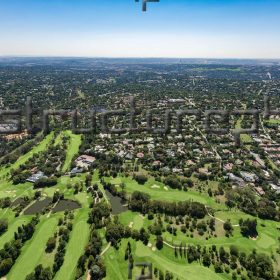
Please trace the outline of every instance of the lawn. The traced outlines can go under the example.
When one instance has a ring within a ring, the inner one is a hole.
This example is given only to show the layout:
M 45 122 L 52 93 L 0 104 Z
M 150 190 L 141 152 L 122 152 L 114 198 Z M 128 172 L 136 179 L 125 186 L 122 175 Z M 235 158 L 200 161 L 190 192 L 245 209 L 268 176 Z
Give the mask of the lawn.
M 89 225 L 87 224 L 88 212 L 86 209 L 81 209 L 77 214 L 74 221 L 73 227 L 73 231 L 71 232 L 70 239 L 66 247 L 66 252 L 63 265 L 60 269 L 56 274 L 54 279 L 57 280 L 63 279 L 64 280 L 70 280 L 74 279 L 76 272 L 77 263 L 80 257 L 84 253 L 84 249 L 88 241 L 89 235 Z
M 129 193 L 136 191 L 140 191 L 148 194 L 152 197 L 150 198 L 156 200 L 172 201 L 176 202 L 189 200 L 196 201 L 209 206 L 216 209 L 226 209 L 225 204 L 219 204 L 212 198 L 211 198 L 206 194 L 200 193 L 196 191 L 192 190 L 187 191 L 183 191 L 175 189 L 172 189 L 164 185 L 163 183 L 155 181 L 155 179 L 151 178 L 143 185 L 138 184 L 132 177 L 119 177 L 113 178 L 107 178 L 107 180 L 114 184 L 118 185 L 123 182 L 126 185 L 125 190 Z
M 180 259 L 175 259 L 173 250 L 168 248 L 164 248 L 160 251 L 157 250 L 153 251 L 150 247 L 146 246 L 141 242 L 137 242 L 131 239 L 122 241 L 120 248 L 117 250 L 111 247 L 103 257 L 107 268 L 107 275 L 105 279 L 109 280 L 114 279 L 119 280 L 123 280 L 127 279 L 128 271 L 128 261 L 124 261 L 125 250 L 127 246 L 127 242 L 130 241 L 132 248 L 132 252 L 134 260 L 134 265 L 138 262 L 149 262 L 153 264 L 153 267 L 156 267 L 164 271 L 168 268 L 168 271 L 172 272 L 175 278 L 193 280 L 199 280 L 203 279 L 208 280 L 214 280 L 231 279 L 224 274 L 215 274 L 212 268 L 206 268 L 196 263 L 192 264 L 187 264 L 186 260 Z M 133 280 L 138 275 L 139 277 L 139 269 L 133 269 Z
M 5 233 L 1 235 L 0 240 L 0 248 L 1 250 L 6 242 L 10 242 L 14 237 L 14 233 L 17 231 L 18 227 L 24 224 L 27 224 L 31 219 L 31 217 L 29 216 L 20 216 L 16 218 L 14 218 L 14 212 L 13 214 L 11 210 L 2 210 L 0 211 L 3 212 L 5 211 L 5 214 L 0 218 L 4 218 L 3 217 L 8 219 L 8 229 Z
M 198 244 L 202 246 L 209 246 L 214 244 L 218 246 L 223 246 L 228 249 L 232 245 L 236 245 L 240 250 L 248 253 L 255 249 L 259 252 L 270 254 L 275 252 L 279 245 L 276 238 L 280 237 L 280 231 L 277 231 L 278 223 L 273 221 L 265 221 L 257 218 L 258 223 L 257 230 L 259 234 L 257 240 L 246 238 L 241 235 L 239 227 L 234 227 L 233 236 L 228 238 L 224 235 L 223 223 L 216 220 L 216 232 L 218 232 L 218 238 L 213 237 L 207 240 L 206 239 L 206 234 L 201 237 L 192 238 L 187 236 L 178 229 L 176 237 L 166 232 L 163 233 L 163 237 L 168 243 L 176 245 L 180 245 L 181 242 L 189 244 Z M 239 211 L 233 212 L 222 211 L 216 213 L 214 216 L 223 220 L 230 219 L 233 225 L 238 223 L 240 218 L 246 219 L 248 218 L 253 219 L 254 217 L 243 213 Z M 219 232 L 223 232 L 221 235 Z
M 58 221 L 57 217 L 53 216 L 49 218 L 42 217 L 40 223 L 37 225 L 35 233 L 32 239 L 26 242 L 18 259 L 8 275 L 8 279 L 11 280 L 25 279 L 26 276 L 32 272 L 33 272 L 35 267 L 40 264 L 41 257 L 44 253 L 46 246 L 47 240 L 53 235 L 56 230 Z
M 66 132 L 65 130 L 65 135 L 69 136 L 70 138 L 70 140 L 67 148 L 66 159 L 62 169 L 63 172 L 69 171 L 72 160 L 75 155 L 78 154 L 80 145 L 81 145 L 81 135 L 77 135 L 72 133 L 71 131 L 67 130 Z

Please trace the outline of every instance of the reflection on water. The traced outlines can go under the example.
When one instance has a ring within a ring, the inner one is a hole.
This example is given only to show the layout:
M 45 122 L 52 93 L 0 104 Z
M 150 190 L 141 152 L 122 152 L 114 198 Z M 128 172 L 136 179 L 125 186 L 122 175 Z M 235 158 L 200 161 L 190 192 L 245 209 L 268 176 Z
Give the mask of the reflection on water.
M 112 208 L 112 214 L 119 214 L 123 212 L 127 211 L 127 206 L 124 206 L 125 202 L 123 202 L 121 198 L 117 196 L 113 196 L 109 191 L 105 190 L 106 194 L 106 195 L 110 201 Z

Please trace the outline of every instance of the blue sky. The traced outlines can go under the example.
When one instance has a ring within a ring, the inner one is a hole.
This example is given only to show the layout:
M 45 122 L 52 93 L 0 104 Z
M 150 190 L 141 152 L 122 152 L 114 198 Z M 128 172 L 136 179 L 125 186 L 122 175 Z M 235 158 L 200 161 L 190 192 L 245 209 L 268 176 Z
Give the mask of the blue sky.
M 137 3 L 133 0 L 0 0 L 0 55 L 63 56 L 116 57 L 201 57 L 224 58 L 280 58 L 280 0 L 160 0 L 160 3 L 148 3 L 148 9 L 146 13 L 142 12 L 141 1 Z

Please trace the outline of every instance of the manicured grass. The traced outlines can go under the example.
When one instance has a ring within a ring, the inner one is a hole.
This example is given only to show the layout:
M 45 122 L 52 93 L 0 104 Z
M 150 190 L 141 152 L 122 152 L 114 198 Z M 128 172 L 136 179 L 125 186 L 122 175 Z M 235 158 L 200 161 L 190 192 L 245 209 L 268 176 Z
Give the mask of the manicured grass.
M 69 242 L 66 247 L 66 253 L 63 264 L 59 271 L 56 273 L 55 280 L 59 280 L 61 279 L 66 280 L 70 280 L 74 279 L 76 272 L 76 268 L 79 258 L 83 253 L 89 237 L 89 225 L 87 224 L 88 212 L 86 209 L 80 209 L 75 218 L 73 226 L 73 230 L 71 233 Z
M 55 147 L 56 146 L 62 143 L 62 138 L 64 135 L 63 131 L 62 133 L 61 131 L 58 136 L 56 138 L 54 142 Z
M 63 173 L 64 172 L 69 171 L 72 159 L 73 159 L 74 155 L 75 155 L 78 153 L 80 145 L 81 145 L 81 135 L 77 135 L 72 133 L 71 131 L 67 130 L 66 132 L 65 130 L 65 135 L 67 135 L 70 137 L 70 141 L 68 145 L 67 151 L 66 158 L 65 162 L 62 168 Z
M 138 184 L 137 182 L 130 177 L 119 177 L 113 178 L 107 178 L 107 180 L 114 184 L 118 185 L 122 182 L 126 184 L 125 190 L 129 193 L 136 191 L 140 191 L 148 194 L 152 197 L 150 198 L 155 200 L 172 201 L 176 202 L 189 200 L 196 201 L 209 206 L 216 209 L 226 209 L 225 205 L 216 203 L 214 199 L 205 194 L 200 193 L 192 190 L 186 191 L 176 190 L 178 189 L 172 189 L 164 185 L 163 183 L 155 181 L 155 179 L 151 178 L 143 185 Z M 160 188 L 151 188 L 156 185 Z
M 10 217 L 8 219 L 7 214 L 8 212 L 7 210 L 6 215 L 3 216 L 9 220 L 8 225 L 8 229 L 0 238 L 0 249 L 2 249 L 3 248 L 5 243 L 8 242 L 12 241 L 14 237 L 14 233 L 17 231 L 18 227 L 24 224 L 27 224 L 31 219 L 31 217 L 29 216 L 22 216 L 15 218 L 14 217 L 14 213 L 13 213 L 9 215 Z M 1 213 L 3 211 L 2 209 Z
M 58 179 L 58 183 L 54 187 L 42 189 L 43 194 L 44 194 L 49 197 L 52 197 L 55 191 L 59 191 L 64 194 L 64 197 L 68 199 L 76 200 L 81 203 L 81 204 L 84 208 L 89 206 L 89 204 L 92 200 L 92 197 L 86 192 L 86 188 L 84 187 L 83 186 L 83 191 L 78 193 L 79 194 L 74 194 L 74 186 L 77 182 L 79 184 L 84 182 L 86 174 L 81 174 L 79 175 L 71 178 L 70 176 L 63 176 Z M 67 187 L 70 186 L 69 188 Z
M 279 245 L 276 238 L 280 237 L 280 232 L 277 228 L 279 223 L 272 221 L 265 221 L 257 218 L 258 223 L 257 230 L 259 234 L 257 240 L 246 238 L 241 235 L 239 227 L 234 227 L 233 236 L 229 237 L 229 238 L 225 236 L 223 228 L 223 223 L 216 220 L 216 233 L 218 233 L 218 238 L 211 237 L 210 239 L 206 240 L 206 235 L 192 238 L 178 230 L 176 237 L 166 232 L 163 233 L 164 240 L 171 244 L 178 245 L 182 242 L 188 244 L 198 244 L 202 246 L 210 246 L 214 244 L 218 246 L 223 246 L 228 249 L 232 245 L 237 246 L 240 250 L 248 253 L 255 249 L 263 253 L 270 254 L 275 252 Z M 246 218 L 254 219 L 254 217 L 243 213 L 239 211 L 233 212 L 217 212 L 214 216 L 223 220 L 230 219 L 233 224 L 238 224 L 239 218 L 248 219 Z
M 143 228 L 144 222 L 148 219 L 142 219 L 144 218 L 140 217 L 139 213 L 130 211 L 127 211 L 120 214 L 119 217 L 120 222 L 124 225 L 130 225 L 130 223 L 133 223 L 131 228 L 133 229 L 137 229 L 137 230 L 141 229 L 142 226 Z
M 236 246 L 242 251 L 249 253 L 254 249 L 256 249 L 260 252 L 268 254 L 275 253 L 275 251 L 279 246 L 278 237 L 280 237 L 280 232 L 277 228 L 279 223 L 272 221 L 265 221 L 258 218 L 258 225 L 257 229 L 259 234 L 257 240 L 246 238 L 241 235 L 239 227 L 234 227 L 233 236 L 229 237 L 229 238 L 225 236 L 225 232 L 223 228 L 223 223 L 217 220 L 216 221 L 216 230 L 217 238 L 213 237 L 206 239 L 207 233 L 202 236 L 198 235 L 196 231 L 193 234 L 193 238 L 190 237 L 190 232 L 185 234 L 181 232 L 180 227 L 178 228 L 176 236 L 166 232 L 163 233 L 163 239 L 172 245 L 180 245 L 181 243 L 186 244 L 191 244 L 205 246 L 210 246 L 214 244 L 218 246 L 223 246 L 228 249 L 232 245 Z M 132 221 L 132 229 L 140 229 L 141 227 L 148 228 L 149 225 L 153 224 L 153 221 L 148 220 L 146 215 L 144 219 L 137 212 L 127 211 L 120 214 L 119 219 L 123 225 L 130 225 Z M 237 225 L 240 218 L 246 219 L 248 218 L 252 219 L 255 218 L 239 211 L 218 211 L 214 216 L 223 220 L 230 219 L 233 225 Z M 166 226 L 165 222 L 162 223 Z M 210 217 L 206 217 L 207 220 Z
M 56 229 L 58 220 L 56 217 L 47 218 L 43 217 L 41 222 L 36 226 L 36 230 L 34 235 L 32 239 L 28 241 L 24 246 L 20 255 L 12 269 L 8 275 L 8 279 L 11 280 L 25 279 L 27 275 L 34 271 L 34 269 L 39 263 L 41 257 L 44 253 L 46 246 L 47 240 L 52 236 Z
M 203 279 L 210 280 L 214 280 L 231 279 L 225 274 L 215 274 L 212 268 L 206 268 L 201 266 L 197 263 L 189 264 L 183 259 L 175 259 L 173 250 L 168 248 L 164 248 L 160 251 L 156 250 L 152 252 L 152 249 L 147 246 L 143 245 L 142 242 L 136 242 L 131 239 L 127 240 L 123 240 L 118 250 L 111 247 L 106 253 L 103 257 L 107 268 L 107 275 L 105 279 L 110 280 L 112 279 L 121 280 L 127 279 L 128 273 L 128 261 L 124 261 L 125 250 L 127 246 L 127 242 L 130 241 L 132 248 L 132 253 L 134 260 L 134 265 L 138 262 L 151 262 L 153 266 L 159 268 L 164 272 L 167 270 L 173 273 L 175 280 L 177 276 L 178 279 L 199 280 Z M 133 280 L 138 275 L 139 277 L 139 269 L 135 268 L 133 271 Z

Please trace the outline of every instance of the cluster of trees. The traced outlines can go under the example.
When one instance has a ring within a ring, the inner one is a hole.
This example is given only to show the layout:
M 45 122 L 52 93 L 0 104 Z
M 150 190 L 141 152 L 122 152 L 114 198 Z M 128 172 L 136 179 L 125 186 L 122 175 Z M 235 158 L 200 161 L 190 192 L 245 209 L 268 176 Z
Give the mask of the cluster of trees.
M 95 228 L 101 228 L 107 224 L 109 222 L 108 219 L 110 217 L 110 213 L 111 209 L 109 205 L 107 203 L 103 202 L 98 202 L 100 203 L 95 204 L 89 214 L 88 221 L 89 224 L 94 224 Z
M 100 257 L 99 258 L 102 248 L 102 240 L 99 235 L 97 229 L 100 228 L 108 223 L 107 220 L 109 220 L 110 212 L 110 208 L 106 204 L 102 203 L 98 203 L 93 206 L 92 212 L 89 215 L 88 221 L 91 225 L 91 229 L 89 241 L 85 249 L 84 254 L 80 257 L 78 262 L 77 267 L 76 279 L 80 279 L 85 273 L 87 268 L 89 270 L 91 279 L 95 280 L 99 280 L 103 279 L 106 275 L 106 268 Z M 97 219 L 93 216 L 97 215 L 98 217 Z M 100 223 L 99 218 L 101 221 Z
M 25 279 L 26 280 L 52 280 L 53 278 L 53 274 L 50 268 L 49 267 L 45 268 L 40 264 L 41 265 L 36 266 L 35 271 L 29 274 Z
M 268 219 L 278 221 L 280 221 L 280 210 L 274 202 L 278 200 L 273 198 L 272 199 L 262 198 L 257 201 L 255 194 L 250 188 L 238 188 L 236 189 L 228 190 L 226 193 L 226 199 L 227 197 L 226 205 L 230 208 L 236 207 L 242 211 L 251 215 L 259 217 L 263 219 Z
M 142 227 L 139 231 L 137 230 L 132 230 L 127 226 L 125 226 L 120 223 L 115 219 L 114 223 L 109 223 L 106 227 L 106 241 L 111 242 L 112 246 L 117 247 L 121 239 L 130 237 L 136 240 L 136 241 L 140 241 L 139 240 L 143 242 L 143 244 L 147 245 L 149 240 L 150 235 L 146 229 Z
M 174 279 L 174 277 L 173 273 L 172 273 L 167 270 L 166 269 L 165 273 L 161 270 L 156 267 L 154 269 L 154 275 L 157 279 L 162 280 L 170 280 Z
M 252 220 L 248 219 L 246 220 L 240 219 L 239 223 L 240 227 L 241 234 L 245 237 L 254 237 L 254 238 L 258 236 L 257 227 L 257 220 L 255 219 Z
M 119 197 L 124 201 L 128 200 L 127 199 L 127 194 L 125 190 L 126 185 L 124 184 L 126 183 L 121 183 L 120 186 L 121 190 L 119 192 L 116 186 L 108 182 L 108 183 L 102 180 L 101 181 L 101 182 L 105 190 L 108 190 L 113 196 L 117 196 Z
M 7 231 L 8 227 L 8 223 L 7 219 L 0 219 L 0 236 L 5 232 Z
M 185 189 L 189 188 L 193 187 L 193 181 L 191 179 L 185 178 L 177 178 L 179 177 L 172 175 L 170 175 L 165 178 L 164 183 L 173 189 L 177 189 L 181 190 L 182 189 L 187 190 Z
M 87 188 L 91 186 L 92 178 L 93 177 L 91 173 L 90 173 L 88 174 L 87 175 L 85 180 L 85 184 Z
M 11 198 L 9 197 L 4 197 L 6 198 L 1 198 L 0 201 L 0 208 L 4 208 L 2 209 L 10 207 L 12 203 L 11 200 Z
M 189 201 L 179 202 L 167 202 L 154 200 L 150 200 L 150 195 L 137 191 L 133 192 L 129 202 L 129 207 L 132 211 L 136 211 L 145 214 L 150 212 L 155 213 L 164 213 L 173 216 L 177 216 L 181 215 L 183 216 L 187 215 L 191 217 L 200 219 L 204 218 L 207 213 L 204 205 L 200 203 L 196 202 Z
M 55 249 L 56 245 L 57 237 L 57 233 L 55 233 L 54 236 L 49 238 L 47 242 L 45 251 L 48 253 L 50 253 Z
M 34 183 L 34 187 L 35 189 L 38 188 L 42 188 L 55 186 L 57 183 L 57 177 L 53 176 L 52 176 L 48 178 L 42 178 L 38 180 Z
M 26 182 L 26 178 L 27 179 L 33 174 L 28 170 L 16 169 L 18 170 L 11 171 L 11 173 L 13 184 L 18 185 L 16 184 L 21 184 Z
M 58 177 L 61 175 L 60 168 L 65 160 L 66 158 L 67 143 L 68 139 L 67 137 L 62 137 L 62 143 L 55 145 L 54 140 L 51 142 L 46 151 L 36 154 L 26 162 L 20 166 L 17 170 L 12 170 L 11 174 L 12 178 L 14 184 L 24 183 L 28 177 L 32 175 L 30 170 L 34 168 L 43 172 L 47 176 L 53 176 Z M 45 183 L 47 184 L 50 183 L 49 187 L 53 185 L 50 180 L 49 182 L 42 179 L 38 184 L 38 189 L 41 184 L 43 188 Z
M 88 244 L 85 249 L 85 253 L 80 259 L 78 265 L 78 269 L 80 268 L 84 275 L 86 264 L 86 260 L 88 260 L 87 265 L 88 269 L 90 269 L 90 271 L 91 279 L 95 280 L 103 279 L 106 275 L 106 267 L 105 267 L 103 262 L 102 261 L 99 257 L 101 252 L 102 246 L 102 240 L 95 229 L 93 228 L 91 232 L 90 239 Z
M 185 216 L 170 217 L 166 215 L 164 216 L 164 220 L 167 224 L 166 227 L 165 227 L 161 218 L 160 214 L 157 214 L 157 219 L 154 220 L 153 224 L 149 225 L 148 228 L 150 232 L 151 233 L 155 235 L 161 235 L 163 231 L 167 231 L 171 234 L 175 235 L 175 237 L 177 233 L 177 229 L 180 228 L 181 232 L 192 238 L 193 237 L 193 233 L 196 229 L 198 234 L 202 236 L 206 233 L 208 232 L 209 235 L 213 235 L 213 233 L 215 230 L 215 219 L 212 218 L 206 221 L 203 220 L 199 221 L 195 218 L 192 218 L 188 216 L 183 217 Z M 148 214 L 148 219 L 150 215 L 151 214 Z M 189 230 L 190 234 L 188 232 Z M 205 238 L 208 239 L 208 237 Z
M 248 276 L 250 280 L 251 279 L 264 279 L 268 280 L 274 279 L 278 279 L 275 273 L 272 261 L 269 257 L 264 254 L 258 254 L 254 249 L 250 254 L 246 255 L 246 253 L 240 251 L 236 246 L 232 245 L 229 251 L 225 250 L 223 246 L 217 249 L 216 245 L 212 245 L 212 247 L 207 248 L 206 246 L 202 247 L 199 245 L 196 246 L 192 245 L 187 246 L 182 244 L 179 246 L 174 248 L 174 253 L 176 258 L 180 257 L 186 259 L 189 263 L 198 262 L 203 264 L 203 266 L 210 267 L 212 264 L 216 273 L 230 273 L 232 270 L 232 278 L 237 280 L 237 275 L 243 279 L 247 279 Z M 246 276 L 242 271 L 246 270 L 247 274 Z
M 100 177 L 109 177 L 111 176 L 115 178 L 120 173 L 124 171 L 123 165 L 124 161 L 122 158 L 115 154 L 111 152 L 109 154 L 99 153 L 92 153 L 94 154 L 89 153 L 90 155 L 94 155 L 96 157 L 96 161 L 92 164 L 91 169 L 92 169 L 98 166 L 99 170 L 99 173 Z M 112 146 L 108 145 L 105 147 L 110 151 Z M 96 145 L 96 141 L 94 144 Z
M 231 234 L 232 236 L 233 227 L 230 220 L 227 220 L 223 225 L 223 227 L 226 233 L 226 235 L 228 238 Z
M 128 260 L 129 264 L 129 271 L 131 272 L 134 266 L 134 259 L 132 254 L 131 245 L 129 241 L 127 244 L 127 247 L 125 251 L 125 255 L 124 259 L 127 260 Z
M 59 219 L 58 224 L 59 228 L 58 232 L 55 232 L 53 236 L 49 238 L 47 242 L 45 252 L 49 253 L 53 252 L 57 244 L 57 240 L 59 237 L 57 249 L 54 259 L 54 263 L 52 268 L 50 267 L 44 268 L 41 264 L 36 267 L 34 271 L 27 276 L 25 280 L 49 280 L 53 279 L 56 273 L 62 265 L 64 261 L 64 257 L 66 250 L 66 246 L 69 239 L 70 232 L 72 231 L 73 226 L 71 220 L 75 219 L 74 218 L 74 213 L 66 211 L 64 213 L 64 217 Z
M 14 139 L 9 141 L 1 138 L 0 145 L 0 159 L 1 157 L 0 164 L 6 165 L 4 164 L 12 164 L 17 161 L 19 157 L 31 150 L 33 146 L 37 144 L 37 143 L 43 139 L 42 135 L 38 136 L 34 139 L 32 139 L 34 135 L 30 135 L 21 139 Z
M 27 240 L 31 239 L 35 231 L 36 226 L 39 221 L 38 217 L 35 217 L 26 225 L 19 226 L 17 232 L 14 233 L 14 238 L 15 239 L 10 242 L 5 243 L 4 248 L 0 250 L 0 277 L 5 276 L 10 270 L 16 261 L 20 254 L 21 250 L 22 247 Z
M 71 222 L 67 222 L 68 212 L 65 212 L 64 219 L 64 224 L 59 227 L 59 233 L 58 231 L 59 240 L 57 250 L 54 258 L 53 271 L 54 274 L 59 270 L 62 265 L 64 261 L 64 257 L 66 252 L 66 246 L 69 240 L 70 234 L 70 233 L 72 230 L 73 226 Z M 59 224 L 61 224 L 61 221 L 59 221 Z
M 55 203 L 60 200 L 64 199 L 64 194 L 59 192 L 60 191 L 55 191 L 53 195 L 52 202 L 53 203 Z
M 137 181 L 137 183 L 143 185 L 147 182 L 148 178 L 145 174 L 141 173 L 137 173 L 133 175 L 133 179 Z

